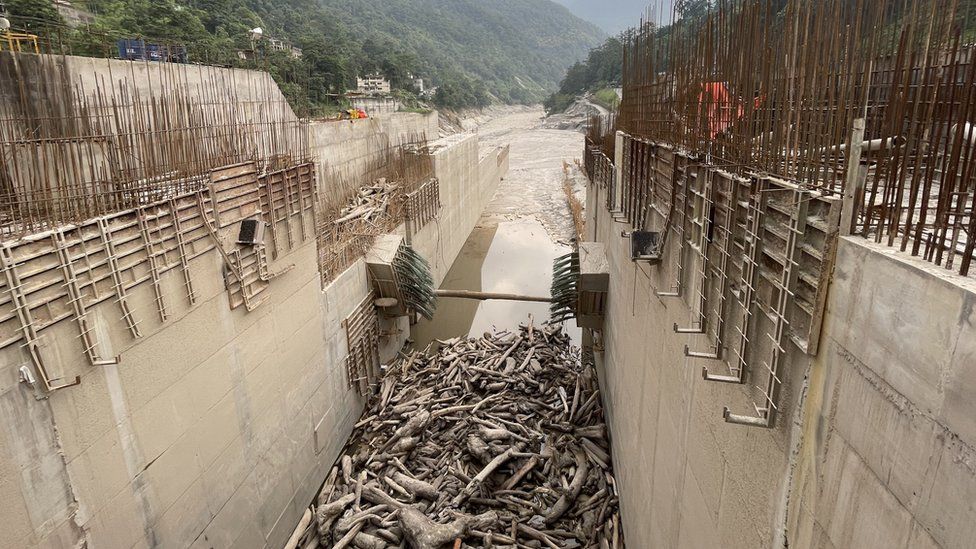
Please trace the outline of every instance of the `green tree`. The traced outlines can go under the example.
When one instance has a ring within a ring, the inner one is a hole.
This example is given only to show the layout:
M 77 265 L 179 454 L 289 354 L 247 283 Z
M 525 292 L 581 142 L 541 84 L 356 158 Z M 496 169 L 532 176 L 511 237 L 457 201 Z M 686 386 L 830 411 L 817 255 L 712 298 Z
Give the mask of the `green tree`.
M 51 2 L 43 0 L 7 0 L 6 5 L 12 27 L 16 29 L 30 31 L 42 31 L 49 28 L 61 25 L 63 23 L 59 13 Z

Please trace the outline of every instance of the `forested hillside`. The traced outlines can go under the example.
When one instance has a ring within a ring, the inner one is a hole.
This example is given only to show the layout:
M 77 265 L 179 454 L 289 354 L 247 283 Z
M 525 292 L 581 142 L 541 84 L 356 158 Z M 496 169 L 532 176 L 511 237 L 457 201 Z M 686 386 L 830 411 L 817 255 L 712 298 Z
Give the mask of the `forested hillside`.
M 73 53 L 94 54 L 107 51 L 117 38 L 132 37 L 187 44 L 191 61 L 236 65 L 259 64 L 272 72 L 296 106 L 313 110 L 329 103 L 332 96 L 354 86 L 356 76 L 377 69 L 392 78 L 395 87 L 410 90 L 407 75 L 413 73 L 440 88 L 435 100 L 441 106 L 458 107 L 481 106 L 493 101 L 509 103 L 536 103 L 555 90 L 564 71 L 602 39 L 602 30 L 573 16 L 567 9 L 545 0 L 76 0 L 72 4 L 96 14 L 95 23 L 89 28 L 58 32 L 60 39 L 69 43 Z M 42 31 L 59 26 L 61 21 L 41 21 L 52 17 L 50 9 L 41 9 L 50 0 L 7 0 L 14 26 Z M 303 57 L 294 60 L 286 52 L 258 51 L 258 61 L 239 59 L 237 51 L 250 48 L 248 31 L 256 27 L 303 50 Z
M 605 42 L 592 50 L 585 59 L 571 66 L 561 81 L 558 90 L 547 98 L 544 103 L 547 113 L 554 114 L 563 112 L 581 96 L 590 93 L 595 102 L 607 108 L 615 108 L 616 94 L 610 88 L 618 86 L 621 82 L 623 69 L 624 44 L 633 36 L 634 28 L 622 33 L 617 37 L 608 38 Z M 685 28 L 696 28 L 702 24 L 709 12 L 716 4 L 716 0 L 683 0 L 677 7 L 676 19 L 681 21 Z M 673 32 L 672 24 L 653 24 L 654 31 L 662 41 L 666 41 L 669 34 Z M 774 0 L 774 12 L 784 8 L 788 0 Z M 664 10 L 659 14 L 661 19 L 671 21 L 670 11 Z M 636 28 L 642 20 L 636 16 L 633 21 Z M 559 1 L 568 4 L 581 4 L 568 0 Z M 631 0 L 616 0 L 622 4 L 628 4 Z M 602 97 L 609 98 L 601 101 Z
M 619 85 L 622 77 L 623 53 L 623 45 L 622 38 L 613 37 L 608 39 L 601 45 L 590 52 L 585 60 L 576 63 L 570 67 L 560 84 L 559 90 L 546 99 L 545 106 L 547 112 L 551 114 L 565 111 L 578 97 L 588 92 L 598 92 L 609 87 Z M 613 105 L 603 105 L 609 108 Z

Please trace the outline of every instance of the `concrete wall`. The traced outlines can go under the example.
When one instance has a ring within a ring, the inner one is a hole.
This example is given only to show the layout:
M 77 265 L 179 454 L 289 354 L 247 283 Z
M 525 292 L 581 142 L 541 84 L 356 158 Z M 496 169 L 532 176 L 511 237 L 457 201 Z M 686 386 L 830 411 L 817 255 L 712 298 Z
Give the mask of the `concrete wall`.
M 854 547 L 957 548 L 972 547 L 976 536 L 976 377 L 976 280 L 951 275 L 941 268 L 859 239 L 850 239 L 840 245 L 825 329 L 828 344 L 811 369 L 802 427 L 803 439 L 792 490 L 797 503 L 790 508 L 790 530 L 797 547 Z
M 439 285 L 446 276 L 457 255 L 508 171 L 508 148 L 502 148 L 479 152 L 479 142 L 476 134 L 465 133 L 443 138 L 431 144 L 435 174 L 439 181 L 442 208 L 435 220 L 429 223 L 410 237 L 411 245 L 430 262 L 435 285 Z
M 359 97 L 352 97 L 351 101 L 353 108 L 364 110 L 369 116 L 393 113 L 398 112 L 401 106 L 400 101 L 393 97 L 383 96 L 361 96 Z
M 326 185 L 337 176 L 349 180 L 359 180 L 372 164 L 383 158 L 387 147 L 422 139 L 432 141 L 438 138 L 438 117 L 436 111 L 428 114 L 408 113 L 391 113 L 365 119 L 334 121 L 315 121 L 310 124 L 309 144 L 311 157 L 317 164 L 322 192 L 330 192 Z
M 434 173 L 438 180 L 442 207 L 434 219 L 412 234 L 408 234 L 407 224 L 401 224 L 395 232 L 405 236 L 408 243 L 429 262 L 435 287 L 440 286 L 466 241 L 509 169 L 509 151 L 507 147 L 480 151 L 477 134 L 458 134 L 431 143 L 434 160 Z M 381 331 L 393 335 L 380 337 L 380 360 L 392 360 L 402 348 L 410 334 L 409 318 L 404 317 L 381 320 Z
M 752 387 L 703 381 L 700 361 L 684 356 L 684 347 L 707 348 L 705 337 L 674 334 L 673 325 L 687 326 L 694 316 L 687 300 L 656 296 L 670 290 L 675 276 L 673 239 L 662 265 L 633 264 L 629 257 L 629 241 L 620 237 L 622 225 L 613 221 L 605 208 L 605 190 L 590 185 L 587 206 L 590 238 L 606 243 L 611 275 L 608 311 L 596 355 L 604 389 L 628 546 L 661 548 L 854 547 L 862 548 L 971 547 L 976 531 L 976 462 L 972 396 L 976 390 L 976 284 L 928 264 L 912 262 L 891 250 L 853 239 L 840 239 L 819 354 L 810 358 L 791 345 L 783 376 L 777 419 L 772 430 L 725 424 L 722 409 L 749 410 L 756 396 Z
M 279 103 L 280 107 L 267 115 L 290 120 L 298 119 L 287 105 L 287 101 L 270 74 L 262 71 L 215 67 L 204 65 L 167 63 L 70 56 L 40 56 L 63 62 L 67 71 L 76 81 L 84 95 L 92 98 L 100 86 L 104 92 L 110 91 L 116 99 L 128 99 L 137 94 L 144 99 L 157 94 L 164 89 L 201 97 L 215 97 L 232 96 L 238 104 L 254 103 L 264 105 Z M 111 106 L 111 97 L 104 97 L 106 106 Z
M 0 547 L 71 547 L 84 538 L 93 547 L 276 547 L 287 538 L 358 416 L 360 401 L 346 389 L 343 363 L 346 341 L 339 322 L 366 294 L 366 274 L 360 262 L 323 292 L 316 266 L 313 238 L 271 266 L 272 271 L 296 266 L 271 282 L 269 300 L 252 312 L 230 306 L 219 255 L 213 250 L 190 261 L 197 301 L 193 307 L 178 299 L 183 279 L 175 269 L 163 274 L 162 285 L 171 318 L 164 324 L 154 317 L 154 297 L 148 283 L 128 294 L 134 312 L 141 320 L 142 338 L 133 340 L 119 329 L 117 306 L 112 300 L 92 309 L 103 355 L 121 355 L 119 365 L 91 367 L 77 347 L 77 329 L 68 320 L 47 327 L 42 334 L 48 361 L 65 377 L 80 375 L 82 384 L 51 393 L 39 401 L 17 377 L 17 368 L 28 361 L 22 348 L 4 348 L 0 405 L 3 415 L 0 494 L 4 500 Z
M 629 240 L 620 237 L 621 224 L 613 222 L 606 210 L 604 193 L 596 202 L 591 185 L 586 209 L 591 216 L 588 226 L 597 231 L 595 240 L 606 243 L 611 279 L 602 344 L 605 352 L 597 355 L 613 444 L 615 472 L 618 478 L 626 540 L 630 546 L 659 548 L 680 547 L 760 548 L 770 546 L 773 509 L 787 459 L 782 449 L 788 444 L 784 425 L 770 431 L 725 425 L 722 415 L 723 406 L 735 404 L 738 410 L 748 409 L 752 398 L 745 387 L 708 384 L 701 379 L 701 364 L 684 357 L 684 345 L 707 349 L 704 336 L 676 336 L 673 325 L 687 326 L 695 318 L 686 300 L 658 298 L 654 291 L 669 291 L 674 272 L 670 267 L 652 268 L 644 264 L 636 267 L 630 260 Z
M 0 547 L 259 547 L 280 547 L 299 521 L 360 414 L 363 402 L 346 386 L 346 335 L 340 324 L 371 290 L 363 261 L 358 260 L 326 288 L 321 288 L 314 238 L 299 239 L 268 266 L 271 273 L 283 273 L 268 282 L 266 300 L 250 312 L 234 305 L 235 294 L 220 256 L 211 243 L 192 253 L 187 268 L 195 296 L 191 304 L 181 268 L 166 268 L 158 284 L 169 316 L 162 321 L 145 259 L 125 269 L 129 300 L 143 337 L 136 338 L 126 329 L 115 299 L 86 296 L 101 356 L 120 356 L 119 364 L 92 367 L 79 344 L 77 321 L 36 307 L 43 356 L 52 373 L 68 380 L 78 374 L 81 384 L 49 393 L 36 392 L 20 380 L 19 368 L 32 362 L 18 343 L 0 349 Z M 435 168 L 444 190 L 440 220 L 426 228 L 425 252 L 442 278 L 508 165 L 500 151 L 480 156 L 476 136 L 440 143 L 435 154 Z M 374 144 L 418 132 L 437 132 L 437 116 L 395 115 L 388 118 L 317 126 L 314 156 L 322 162 L 353 162 L 375 153 Z M 0 342 L 19 337 L 9 287 L 0 282 L 0 321 L 5 330 Z M 40 235 L 21 256 L 53 257 L 48 236 Z M 78 243 L 72 249 L 77 263 L 105 265 L 104 252 L 89 257 Z M 292 219 L 289 232 L 313 226 L 309 210 L 301 224 Z M 130 254 L 134 240 L 118 239 Z M 58 273 L 56 265 L 45 264 L 46 272 Z

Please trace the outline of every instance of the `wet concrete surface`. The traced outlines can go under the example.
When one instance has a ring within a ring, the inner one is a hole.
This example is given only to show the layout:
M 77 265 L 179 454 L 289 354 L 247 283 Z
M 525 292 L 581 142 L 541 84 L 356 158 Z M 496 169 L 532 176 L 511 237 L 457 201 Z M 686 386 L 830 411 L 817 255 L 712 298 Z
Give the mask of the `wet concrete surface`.
M 482 148 L 510 145 L 510 171 L 486 209 L 442 284 L 442 288 L 546 296 L 550 295 L 552 260 L 569 252 L 573 233 L 571 216 L 563 189 L 564 163 L 568 164 L 576 186 L 581 188 L 582 178 L 573 161 L 582 154 L 583 134 L 574 131 L 543 129 L 541 109 L 502 115 L 479 127 L 479 137 Z M 493 328 L 510 329 L 526 322 L 530 313 L 537 323 L 548 319 L 548 304 L 500 301 L 477 301 L 442 297 L 433 321 L 421 321 L 414 327 L 412 337 L 416 346 L 422 347 L 435 340 L 470 335 L 478 335 Z M 572 320 L 566 326 L 578 344 L 579 331 Z

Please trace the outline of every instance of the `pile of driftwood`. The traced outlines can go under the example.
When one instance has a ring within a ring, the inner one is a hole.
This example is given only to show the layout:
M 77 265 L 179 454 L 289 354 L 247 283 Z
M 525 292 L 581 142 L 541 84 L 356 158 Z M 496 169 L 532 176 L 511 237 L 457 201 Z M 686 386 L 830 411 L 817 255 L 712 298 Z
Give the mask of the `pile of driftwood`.
M 333 223 L 339 225 L 353 221 L 371 222 L 388 213 L 398 200 L 403 200 L 399 184 L 389 182 L 384 178 L 376 180 L 372 185 L 361 187 L 340 212 L 340 216 Z
M 314 518 L 321 547 L 374 549 L 400 547 L 427 549 L 470 547 L 622 548 L 616 484 L 613 477 L 600 398 L 593 369 L 581 365 L 578 353 L 558 327 L 533 328 L 531 323 L 515 333 L 502 332 L 475 339 L 457 339 L 444 342 L 436 353 L 413 352 L 390 367 L 320 493 Z

